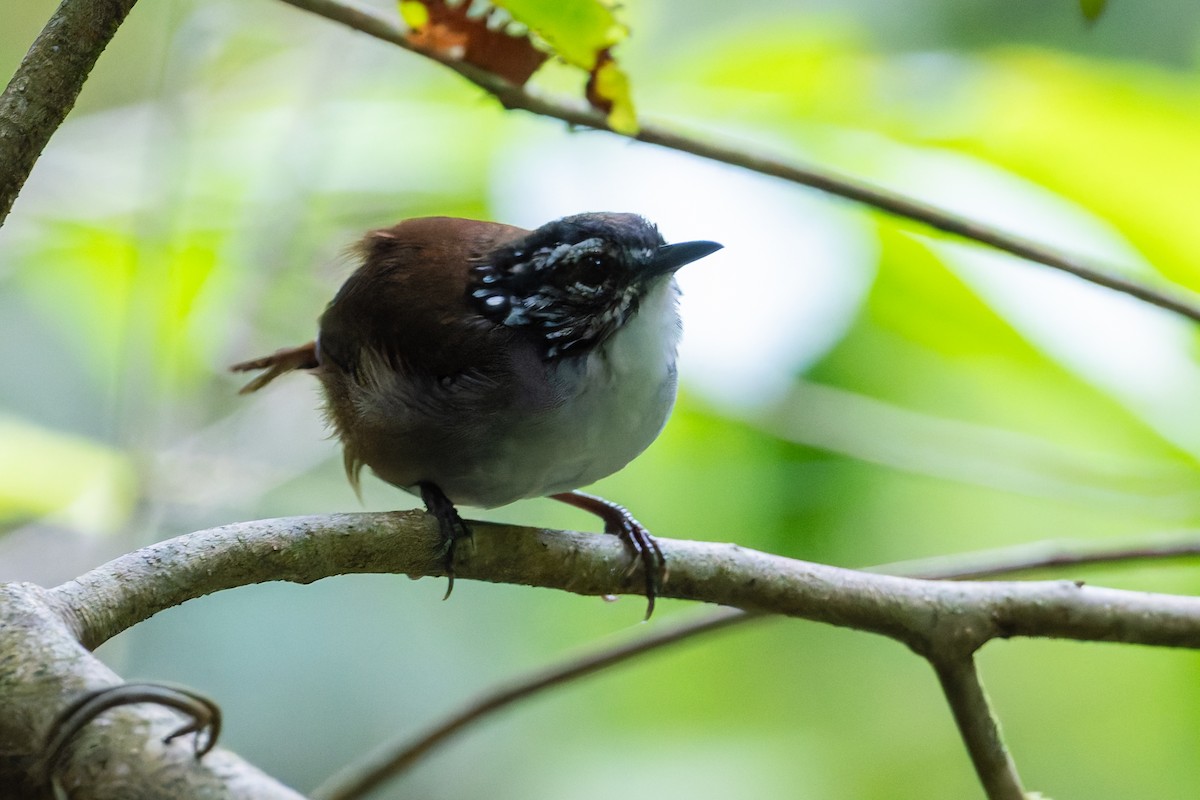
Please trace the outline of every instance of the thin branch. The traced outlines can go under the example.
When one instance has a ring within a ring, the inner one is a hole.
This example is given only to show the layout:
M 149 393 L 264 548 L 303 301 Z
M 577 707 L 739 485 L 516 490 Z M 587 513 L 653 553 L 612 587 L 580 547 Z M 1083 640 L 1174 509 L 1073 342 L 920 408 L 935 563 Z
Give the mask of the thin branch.
M 1083 259 L 916 200 L 828 170 L 794 164 L 780 159 L 751 154 L 744 146 L 730 146 L 690 137 L 647 123 L 630 138 L 702 157 L 809 187 L 850 200 L 956 235 L 1067 273 L 1200 322 L 1200 305 L 1191 297 L 1176 296 L 1145 285 Z M 413 45 L 402 28 L 391 18 L 373 9 L 347 0 L 282 0 L 287 3 L 424 56 L 446 66 L 494 96 L 506 108 L 523 110 L 578 126 L 624 135 L 613 131 L 602 114 L 584 105 L 549 99 L 509 83 L 474 66 Z M 1174 291 L 1182 295 L 1185 289 L 1175 284 Z
M 71 109 L 95 62 L 137 0 L 63 0 L 22 61 L 0 98 L 0 221 L 2 225 L 34 165 L 50 138 Z
M 1200 534 L 1194 531 L 1186 531 L 1148 540 L 1144 538 L 1125 542 L 1105 542 L 1100 544 L 1076 541 L 1047 541 L 971 553 L 892 563 L 870 568 L 871 572 L 938 579 L 973 580 L 1048 569 L 1108 564 L 1125 564 L 1157 560 L 1192 558 L 1200 556 Z
M 580 656 L 550 668 L 526 675 L 479 698 L 417 737 L 398 739 L 382 746 L 373 753 L 336 774 L 310 794 L 313 800 L 351 800 L 365 795 L 393 776 L 409 768 L 420 759 L 468 726 L 523 699 L 671 644 L 752 619 L 762 619 L 762 615 L 752 615 L 730 609 L 723 609 L 703 619 L 677 625 L 625 644 Z
M 1016 768 L 1002 740 L 999 727 L 978 677 L 973 658 L 968 654 L 963 656 L 931 658 L 931 660 L 979 778 L 990 800 L 1025 800 L 1025 794 Z

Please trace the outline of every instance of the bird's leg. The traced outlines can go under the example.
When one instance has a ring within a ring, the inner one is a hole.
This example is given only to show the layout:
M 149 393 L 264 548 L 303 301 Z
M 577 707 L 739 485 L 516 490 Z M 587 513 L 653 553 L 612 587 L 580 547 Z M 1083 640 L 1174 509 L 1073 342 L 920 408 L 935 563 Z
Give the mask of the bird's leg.
M 624 507 L 600 497 L 577 491 L 553 494 L 551 498 L 592 513 L 603 520 L 606 533 L 618 536 L 632 552 L 631 572 L 639 563 L 643 566 L 647 604 L 645 619 L 649 619 L 653 612 L 658 591 L 667 580 L 668 572 L 665 558 L 658 544 L 646 528 Z
M 454 580 L 454 558 L 456 546 L 459 540 L 471 538 L 471 531 L 452 502 L 438 486 L 431 482 L 423 481 L 418 484 L 422 499 L 428 511 L 438 522 L 443 539 L 444 555 L 444 565 L 448 581 L 447 589 L 443 599 L 448 598 L 453 590 Z

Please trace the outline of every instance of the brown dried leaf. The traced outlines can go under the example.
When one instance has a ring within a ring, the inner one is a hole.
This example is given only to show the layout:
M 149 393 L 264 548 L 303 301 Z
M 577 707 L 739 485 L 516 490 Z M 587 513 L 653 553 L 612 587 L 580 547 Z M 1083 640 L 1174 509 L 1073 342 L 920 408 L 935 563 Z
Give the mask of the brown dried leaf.
M 497 10 L 493 8 L 476 17 L 467 16 L 471 2 L 463 2 L 453 8 L 443 0 L 401 0 L 401 13 L 411 30 L 408 38 L 415 46 L 438 53 L 446 57 L 466 62 L 496 75 L 517 86 L 523 86 L 549 56 L 535 47 L 527 34 L 515 36 L 506 32 L 503 25 L 488 26 Z

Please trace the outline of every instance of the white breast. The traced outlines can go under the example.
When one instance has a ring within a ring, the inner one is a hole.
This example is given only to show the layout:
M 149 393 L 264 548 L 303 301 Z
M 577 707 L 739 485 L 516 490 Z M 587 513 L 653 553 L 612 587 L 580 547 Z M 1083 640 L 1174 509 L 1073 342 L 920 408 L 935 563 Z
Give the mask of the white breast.
M 547 376 L 563 400 L 554 407 L 535 413 L 512 414 L 474 463 L 455 473 L 431 477 L 455 503 L 480 507 L 497 507 L 523 498 L 538 497 L 586 486 L 623 468 L 658 436 L 673 406 L 676 389 L 676 349 L 681 329 L 676 307 L 678 291 L 672 278 L 647 291 L 637 312 L 611 338 L 584 358 L 562 359 L 547 364 Z

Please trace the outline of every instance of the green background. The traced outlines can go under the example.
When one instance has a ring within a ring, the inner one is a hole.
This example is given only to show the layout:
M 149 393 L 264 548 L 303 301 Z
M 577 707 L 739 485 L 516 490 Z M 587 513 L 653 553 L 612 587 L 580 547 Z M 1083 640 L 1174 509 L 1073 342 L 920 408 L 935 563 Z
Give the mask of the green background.
M 359 509 L 321 422 L 314 381 L 295 375 L 248 399 L 224 366 L 311 338 L 315 318 L 352 266 L 345 251 L 364 230 L 425 213 L 483 217 L 528 226 L 587 209 L 645 212 L 670 239 L 714 238 L 727 248 L 682 273 L 685 330 L 680 404 L 662 436 L 637 462 L 597 486 L 661 535 L 727 542 L 849 567 L 1045 540 L 1146 537 L 1194 526 L 1200 511 L 1200 380 L 1193 327 L 1161 311 L 806 190 L 522 114 L 509 114 L 437 65 L 270 0 L 160 0 L 138 4 L 32 175 L 0 238 L 0 577 L 54 584 L 146 542 L 235 520 Z M 618 50 L 643 117 L 857 175 L 1102 262 L 1172 292 L 1199 289 L 1200 7 L 1190 0 L 1149 4 L 1119 0 L 1091 27 L 1069 0 L 628 4 L 631 37 Z M 527 798 L 691 797 L 962 798 L 982 796 L 930 669 L 896 643 L 853 632 L 782 620 L 713 635 L 524 704 L 454 742 L 380 796 Z M 417 731 L 488 687 L 569 654 L 617 642 L 704 610 L 668 600 L 645 627 L 635 597 L 611 604 L 547 591 L 461 582 L 443 604 L 444 582 L 372 575 L 232 590 L 159 615 L 98 651 L 125 677 L 179 681 L 214 696 L 226 711 L 225 744 L 302 791 L 391 735 Z M 1027 786 L 1056 798 L 1192 797 L 1200 780 L 1200 697 L 1196 654 L 1107 645 L 1007 640 L 986 647 L 980 666 Z M 1102 585 L 1190 593 L 1200 588 L 1193 564 L 1059 573 Z M 0 66 L 9 75 L 55 4 L 8 0 L 0 27 Z M 535 525 L 589 526 L 587 516 L 538 500 L 483 515 Z M 415 499 L 368 478 L 366 508 L 412 507 Z M 579 79 L 553 67 L 542 83 L 567 92 Z

